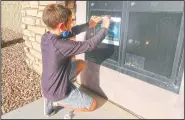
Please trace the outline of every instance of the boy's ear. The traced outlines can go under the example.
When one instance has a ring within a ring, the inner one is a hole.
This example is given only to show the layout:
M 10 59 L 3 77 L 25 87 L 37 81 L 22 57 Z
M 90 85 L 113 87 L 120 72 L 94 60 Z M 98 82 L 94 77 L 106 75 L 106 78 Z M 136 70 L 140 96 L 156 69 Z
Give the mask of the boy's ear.
M 58 24 L 58 28 L 63 31 L 65 30 L 65 27 L 63 22 Z

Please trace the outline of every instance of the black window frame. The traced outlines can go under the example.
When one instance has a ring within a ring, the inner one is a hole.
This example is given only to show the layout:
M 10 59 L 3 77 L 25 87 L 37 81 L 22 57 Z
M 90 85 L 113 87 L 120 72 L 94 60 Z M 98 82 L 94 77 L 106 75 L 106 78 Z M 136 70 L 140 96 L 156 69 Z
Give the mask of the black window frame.
M 178 39 L 177 44 L 174 61 L 172 71 L 171 78 L 168 78 L 164 76 L 160 75 L 147 71 L 139 70 L 139 69 L 127 66 L 124 64 L 126 48 L 126 44 L 127 38 L 126 38 L 128 30 L 129 12 L 129 6 L 131 1 L 123 1 L 123 8 L 115 11 L 119 11 L 121 10 L 122 14 L 122 22 L 125 25 L 121 24 L 121 26 L 123 31 L 121 31 L 121 38 L 123 38 L 124 39 L 120 41 L 120 44 L 118 58 L 118 62 L 116 63 L 108 59 L 103 62 L 102 65 L 109 68 L 138 79 L 156 86 L 167 90 L 178 94 L 180 89 L 180 86 L 182 81 L 182 77 L 184 69 L 184 14 L 183 10 L 181 13 L 183 13 Z M 87 1 L 86 7 L 87 13 L 86 21 L 87 19 L 87 22 L 90 18 L 90 12 L 91 10 L 89 6 L 91 1 Z M 93 10 L 102 11 L 109 11 L 111 10 L 105 9 L 95 9 Z M 86 55 L 85 56 L 86 60 L 88 59 Z

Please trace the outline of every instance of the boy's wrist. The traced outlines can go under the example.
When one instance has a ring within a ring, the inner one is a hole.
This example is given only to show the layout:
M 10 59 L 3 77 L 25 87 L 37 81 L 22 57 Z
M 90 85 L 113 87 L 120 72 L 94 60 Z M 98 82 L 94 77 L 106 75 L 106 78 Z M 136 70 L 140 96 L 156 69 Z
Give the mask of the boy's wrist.
M 86 24 L 90 29 L 90 23 L 88 22 Z
M 93 27 L 91 25 L 89 21 L 88 23 L 88 27 L 91 28 Z
M 108 28 L 103 26 L 100 28 L 103 28 L 107 30 L 108 30 Z

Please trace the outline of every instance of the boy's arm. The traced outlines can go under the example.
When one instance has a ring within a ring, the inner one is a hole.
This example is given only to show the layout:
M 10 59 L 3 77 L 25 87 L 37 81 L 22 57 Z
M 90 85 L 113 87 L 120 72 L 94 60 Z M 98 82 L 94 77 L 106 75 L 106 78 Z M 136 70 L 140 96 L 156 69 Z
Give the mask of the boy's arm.
M 95 36 L 89 39 L 84 41 L 80 41 L 66 40 L 62 39 L 60 40 L 56 40 L 54 44 L 55 44 L 55 46 L 62 54 L 63 55 L 68 57 L 79 54 L 89 51 L 93 50 L 98 44 L 102 42 L 106 35 L 107 35 L 108 31 L 106 28 L 102 28 Z
M 79 25 L 77 25 L 71 28 L 72 34 L 72 36 L 71 37 L 79 34 L 79 33 L 87 31 L 89 28 L 89 22 L 87 22 L 87 23 Z
M 72 34 L 69 35 L 69 37 L 72 37 L 82 32 L 84 32 L 88 30 L 88 28 L 91 28 L 96 26 L 98 22 L 99 23 L 102 19 L 101 17 L 93 16 L 91 18 L 87 23 L 79 25 L 72 27 L 71 32 L 72 30 Z

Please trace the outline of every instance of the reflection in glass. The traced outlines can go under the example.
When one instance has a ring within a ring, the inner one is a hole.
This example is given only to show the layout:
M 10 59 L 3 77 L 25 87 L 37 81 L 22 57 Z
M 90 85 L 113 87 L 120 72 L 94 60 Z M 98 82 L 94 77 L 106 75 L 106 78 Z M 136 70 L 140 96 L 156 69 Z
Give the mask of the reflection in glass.
M 144 13 L 136 12 L 130 12 L 129 15 L 128 33 L 127 37 L 126 50 L 125 64 L 131 67 L 134 67 L 140 69 L 145 70 L 161 75 L 168 77 L 172 76 L 171 75 L 174 60 L 177 43 L 180 27 L 182 15 L 181 13 L 167 13 L 163 12 L 159 13 L 152 13 L 142 12 Z

